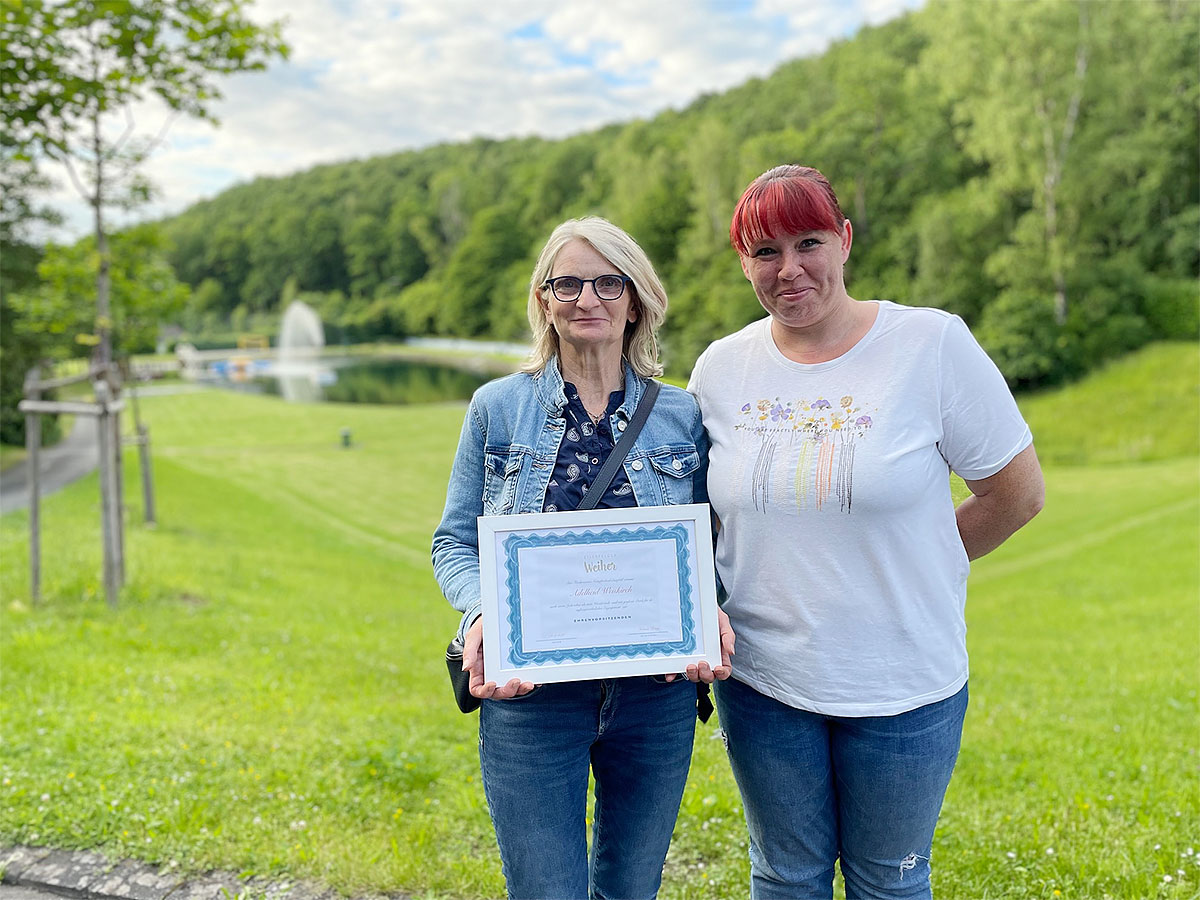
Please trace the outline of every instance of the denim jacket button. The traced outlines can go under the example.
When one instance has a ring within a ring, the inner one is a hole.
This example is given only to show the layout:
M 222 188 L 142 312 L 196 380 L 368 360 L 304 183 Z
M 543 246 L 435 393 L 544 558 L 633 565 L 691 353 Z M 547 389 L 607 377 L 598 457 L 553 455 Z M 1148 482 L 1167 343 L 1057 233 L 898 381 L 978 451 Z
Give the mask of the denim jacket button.
M 635 471 L 641 471 L 643 467 L 643 464 L 641 460 L 634 460 L 631 464 L 631 468 Z
M 622 432 L 627 428 L 627 423 L 623 420 L 619 420 L 617 424 L 617 429 Z
M 672 463 L 672 468 L 677 471 L 682 469 L 682 463 L 679 459 L 675 459 Z

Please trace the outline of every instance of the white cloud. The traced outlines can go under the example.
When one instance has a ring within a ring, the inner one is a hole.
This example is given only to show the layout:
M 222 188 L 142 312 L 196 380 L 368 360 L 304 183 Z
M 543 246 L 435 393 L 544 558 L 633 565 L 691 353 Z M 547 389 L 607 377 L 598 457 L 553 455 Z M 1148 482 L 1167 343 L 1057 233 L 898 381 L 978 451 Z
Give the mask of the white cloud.
M 865 23 L 878 23 L 920 5 L 924 0 L 706 0 L 702 2 L 611 0 L 605 4 L 543 0 L 258 0 L 251 13 L 262 22 L 286 17 L 285 35 L 293 50 L 287 62 L 275 62 L 267 72 L 235 76 L 220 84 L 225 97 L 212 107 L 222 126 L 178 118 L 144 170 L 159 186 L 160 199 L 138 216 L 161 216 L 255 176 L 285 174 L 320 163 L 363 157 L 482 135 L 499 138 L 532 134 L 556 137 L 685 105 L 701 93 L 722 90 L 767 73 L 789 58 L 819 52 Z M 88 214 L 64 180 L 56 199 L 68 218 L 67 237 L 87 231 Z M 140 132 L 152 135 L 164 117 L 159 105 L 147 101 L 134 109 Z

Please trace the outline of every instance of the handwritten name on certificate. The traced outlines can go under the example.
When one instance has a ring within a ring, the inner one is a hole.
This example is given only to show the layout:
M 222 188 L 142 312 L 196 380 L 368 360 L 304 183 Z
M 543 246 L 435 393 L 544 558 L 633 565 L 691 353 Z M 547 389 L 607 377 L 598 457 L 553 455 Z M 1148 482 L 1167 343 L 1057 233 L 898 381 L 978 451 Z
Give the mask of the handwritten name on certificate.
M 679 640 L 681 634 L 680 601 L 675 542 L 664 540 L 527 548 L 519 549 L 520 596 L 540 598 L 524 610 L 521 648 L 525 653 L 547 650 L 610 646 Z
M 678 506 L 533 513 L 478 518 L 485 678 L 499 683 L 515 676 L 538 683 L 682 672 L 689 663 L 707 660 L 712 666 L 720 663 L 715 580 L 708 504 Z

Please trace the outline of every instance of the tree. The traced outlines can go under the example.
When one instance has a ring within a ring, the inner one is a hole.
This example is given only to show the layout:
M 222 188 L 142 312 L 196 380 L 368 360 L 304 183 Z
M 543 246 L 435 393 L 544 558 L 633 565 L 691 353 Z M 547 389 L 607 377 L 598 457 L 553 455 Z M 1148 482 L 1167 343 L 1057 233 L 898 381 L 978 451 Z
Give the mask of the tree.
M 445 334 L 458 333 L 473 337 L 486 335 L 489 320 L 489 308 L 496 290 L 510 284 L 506 276 L 507 265 L 525 253 L 530 239 L 519 230 L 517 212 L 501 205 L 482 210 L 473 220 L 469 231 L 458 244 L 438 280 L 442 292 L 435 320 L 436 329 Z
M 1080 0 L 1070 3 L 1009 4 L 988 0 L 974 4 L 941 3 L 938 15 L 926 18 L 936 46 L 925 61 L 938 71 L 945 93 L 951 98 L 967 151 L 990 165 L 992 177 L 1006 188 L 1029 196 L 1038 222 L 1038 251 L 1043 258 L 1041 268 L 1049 277 L 1057 325 L 1065 324 L 1068 312 L 1068 282 L 1077 258 L 1079 203 L 1071 201 L 1069 180 L 1080 178 L 1083 156 L 1079 148 L 1080 129 L 1087 125 L 1092 107 L 1118 83 L 1117 72 L 1137 79 L 1137 55 L 1130 52 L 1137 39 L 1149 34 L 1144 21 L 1130 21 L 1144 18 L 1144 10 Z M 1097 120 L 1104 131 L 1125 130 L 1128 122 L 1109 116 Z
M 19 155 L 6 135 L 0 134 L 0 254 L 3 258 L 3 265 L 0 269 L 0 294 L 27 286 L 36 280 L 35 271 L 39 255 L 32 232 L 38 225 L 56 225 L 62 220 L 56 211 L 40 202 L 39 196 L 51 187 L 51 181 L 37 170 L 33 163 Z
M 675 122 L 664 120 L 656 129 L 638 121 L 631 124 L 597 154 L 597 167 L 605 172 L 602 208 L 605 214 L 637 240 L 655 265 L 663 272 L 675 262 L 679 237 L 692 217 L 690 172 L 680 161 L 678 147 L 682 140 L 668 130 Z
M 1118 4 L 1083 0 L 930 2 L 924 9 L 847 39 L 820 56 L 789 62 L 769 76 L 645 121 L 616 124 L 558 141 L 528 138 L 441 145 L 241 184 L 184 212 L 165 225 L 178 275 L 193 286 L 214 278 L 190 318 L 211 323 L 243 303 L 242 318 L 277 314 L 283 281 L 328 297 L 321 314 L 357 339 L 411 332 L 521 337 L 529 271 L 548 231 L 568 216 L 604 214 L 643 242 L 672 298 L 663 336 L 667 366 L 681 375 L 710 341 L 763 314 L 727 242 L 728 217 L 743 186 L 765 169 L 788 161 L 815 165 L 829 176 L 855 226 L 855 246 L 846 271 L 852 296 L 942 307 L 964 316 L 1015 383 L 1030 386 L 1061 380 L 1155 336 L 1194 337 L 1197 332 L 1196 277 L 1200 272 L 1200 82 L 1195 77 L 1200 17 L 1178 0 Z
M 42 356 L 37 334 L 29 330 L 24 319 L 18 312 L 19 296 L 36 286 L 41 251 L 34 241 L 33 231 L 37 226 L 58 224 L 59 218 L 56 212 L 41 203 L 37 197 L 50 186 L 49 179 L 39 173 L 29 160 L 20 159 L 7 135 L 0 134 L 0 443 L 23 444 L 25 440 L 25 416 L 17 410 L 24 393 L 24 379 L 27 372 Z M 43 423 L 43 440 L 53 441 L 58 435 L 57 416 L 48 416 Z
M 124 0 L 117 2 L 95 0 L 49 3 L 44 0 L 3 0 L 0 40 L 6 51 L 0 58 L 0 108 L 15 151 L 25 158 L 47 158 L 63 163 L 74 186 L 91 207 L 96 251 L 96 330 L 101 365 L 111 362 L 111 256 L 104 216 L 107 208 L 132 206 L 147 199 L 151 188 L 137 170 L 158 139 L 136 139 L 131 103 L 152 96 L 160 98 L 172 112 L 214 121 L 210 105 L 221 96 L 216 85 L 217 76 L 264 68 L 271 57 L 287 54 L 279 22 L 260 27 L 247 16 L 247 0 Z M 125 129 L 115 140 L 105 135 L 104 125 L 116 113 L 124 113 Z
M 994 243 L 982 270 L 1000 291 L 995 309 L 984 308 L 981 340 L 990 351 L 1001 344 L 1037 348 L 1004 373 L 1027 383 L 1078 374 L 1102 358 L 1127 350 L 1154 333 L 1147 320 L 1147 276 L 1196 277 L 1195 231 L 1198 175 L 1196 56 L 1197 20 L 1174 4 L 1073 2 L 1007 3 L 981 0 L 970 4 L 937 2 L 921 16 L 931 42 L 921 64 L 952 113 L 964 149 L 986 169 L 986 192 L 1009 208 L 1008 240 Z
M 119 232 L 110 241 L 110 275 L 113 313 L 112 332 L 118 355 L 152 351 L 155 345 L 159 323 L 163 318 L 178 316 L 189 301 L 190 289 L 178 281 L 166 258 L 167 248 L 158 225 L 147 223 Z M 86 292 L 95 275 L 97 250 L 94 239 L 86 238 L 69 247 L 49 246 L 37 270 L 41 279 L 41 309 L 54 317 L 45 324 L 72 339 L 91 330 L 89 318 L 74 301 Z
M 681 155 L 688 169 L 692 188 L 692 209 L 688 225 L 681 234 L 678 255 L 679 263 L 690 268 L 706 264 L 713 256 L 725 253 L 729 244 L 729 222 L 735 201 L 743 186 L 738 183 L 736 170 L 738 142 L 721 118 L 708 116 L 700 119 L 692 138 L 684 147 Z
M 42 349 L 36 335 L 27 328 L 23 317 L 13 305 L 14 294 L 0 292 L 0 443 L 22 445 L 25 441 L 25 415 L 19 411 L 18 405 L 24 396 L 24 378 L 29 369 L 40 361 Z M 43 422 L 42 437 L 44 442 L 53 443 L 59 435 L 57 415 L 46 416 Z

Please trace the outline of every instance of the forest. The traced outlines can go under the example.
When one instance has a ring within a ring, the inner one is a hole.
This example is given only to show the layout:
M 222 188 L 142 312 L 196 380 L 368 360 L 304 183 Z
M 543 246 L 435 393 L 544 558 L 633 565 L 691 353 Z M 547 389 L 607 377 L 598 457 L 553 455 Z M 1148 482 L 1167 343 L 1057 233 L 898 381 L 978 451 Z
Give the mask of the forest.
M 1200 16 L 1189 2 L 1028 2 L 932 0 L 928 6 L 723 93 L 703 96 L 685 108 L 561 139 L 474 140 L 337 164 L 239 185 L 168 220 L 116 237 L 174 298 L 173 317 L 198 344 L 210 336 L 267 328 L 291 299 L 303 299 L 319 311 L 331 343 L 431 335 L 523 339 L 529 274 L 546 235 L 562 219 L 587 214 L 605 215 L 639 239 L 661 274 L 672 301 L 662 337 L 667 371 L 684 375 L 708 342 L 763 315 L 728 243 L 728 220 L 741 189 L 759 172 L 785 161 L 817 166 L 829 177 L 854 228 L 855 244 L 846 275 L 852 297 L 940 307 L 962 315 L 1014 386 L 1028 388 L 1075 378 L 1103 360 L 1159 338 L 1195 338 L 1200 330 L 1200 90 L 1196 70 Z M 63 284 L 73 248 L 48 248 L 42 263 L 44 290 Z M 149 334 L 121 333 L 121 288 L 114 282 L 118 340 L 133 351 Z

